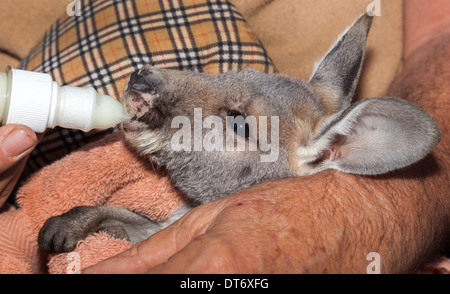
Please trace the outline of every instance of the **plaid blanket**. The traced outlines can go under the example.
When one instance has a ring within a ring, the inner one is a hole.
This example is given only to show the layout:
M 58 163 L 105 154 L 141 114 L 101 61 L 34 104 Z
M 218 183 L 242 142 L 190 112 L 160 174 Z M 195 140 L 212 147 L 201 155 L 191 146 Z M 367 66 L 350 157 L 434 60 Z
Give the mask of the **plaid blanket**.
M 84 87 L 93 87 L 99 92 L 120 99 L 121 93 L 131 73 L 146 64 L 172 69 L 201 71 L 217 74 L 232 70 L 240 70 L 248 66 L 267 73 L 274 71 L 271 61 L 263 47 L 246 22 L 234 6 L 223 0 L 119 0 L 79 1 L 79 16 L 64 16 L 58 19 L 46 33 L 42 41 L 23 61 L 20 67 L 24 69 L 51 74 L 60 84 Z M 31 155 L 23 173 L 23 178 L 56 160 L 88 143 L 98 139 L 115 129 L 85 133 L 75 130 L 56 128 L 47 133 L 41 142 Z

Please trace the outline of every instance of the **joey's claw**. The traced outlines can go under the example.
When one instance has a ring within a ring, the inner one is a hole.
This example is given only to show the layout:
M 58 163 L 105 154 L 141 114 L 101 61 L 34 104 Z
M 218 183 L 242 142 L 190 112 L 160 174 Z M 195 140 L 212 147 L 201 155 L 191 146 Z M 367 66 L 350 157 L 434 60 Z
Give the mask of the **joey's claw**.
M 75 247 L 78 241 L 84 239 L 84 235 L 69 228 L 64 228 L 64 224 L 66 222 L 63 216 L 56 216 L 48 219 L 40 231 L 38 237 L 38 244 L 41 249 L 49 253 L 59 253 L 72 251 Z
M 85 239 L 90 233 L 89 227 L 81 224 L 83 218 L 79 218 L 83 213 L 83 207 L 77 207 L 61 215 L 49 218 L 39 232 L 37 241 L 40 248 L 44 251 L 50 253 L 57 253 L 68 252 L 74 250 L 78 241 Z

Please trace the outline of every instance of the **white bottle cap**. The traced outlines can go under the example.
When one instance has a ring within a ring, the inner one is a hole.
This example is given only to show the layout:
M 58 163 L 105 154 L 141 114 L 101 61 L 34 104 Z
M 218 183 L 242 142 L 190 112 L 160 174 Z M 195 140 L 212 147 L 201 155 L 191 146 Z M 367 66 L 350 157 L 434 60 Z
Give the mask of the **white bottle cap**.
M 88 131 L 94 128 L 105 129 L 113 126 L 127 119 L 121 104 L 113 98 L 109 96 L 99 94 L 92 88 L 81 88 L 69 86 L 60 87 L 57 83 L 53 81 L 50 75 L 46 74 L 27 71 L 11 69 L 12 76 L 10 104 L 6 124 L 14 123 L 27 125 L 36 132 L 44 132 L 46 128 L 52 128 L 57 126 Z
M 27 71 L 11 69 L 12 73 L 11 94 L 11 98 L 9 104 L 9 109 L 6 124 L 20 124 L 27 125 L 36 132 L 42 132 L 46 130 L 52 103 L 53 86 L 53 82 L 50 75 Z

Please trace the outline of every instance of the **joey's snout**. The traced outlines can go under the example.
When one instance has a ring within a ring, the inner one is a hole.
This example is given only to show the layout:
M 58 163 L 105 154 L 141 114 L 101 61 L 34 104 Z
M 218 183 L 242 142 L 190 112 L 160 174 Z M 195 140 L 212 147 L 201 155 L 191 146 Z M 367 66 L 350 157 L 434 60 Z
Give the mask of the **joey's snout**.
M 152 129 L 155 129 L 161 126 L 164 118 L 164 116 L 158 104 L 160 96 L 158 87 L 161 83 L 153 73 L 145 68 L 136 71 L 131 75 L 125 92 L 123 101 L 126 111 L 131 116 L 131 121 L 125 124 L 124 127 L 125 131 L 129 130 L 131 131 L 140 129 L 144 127 Z

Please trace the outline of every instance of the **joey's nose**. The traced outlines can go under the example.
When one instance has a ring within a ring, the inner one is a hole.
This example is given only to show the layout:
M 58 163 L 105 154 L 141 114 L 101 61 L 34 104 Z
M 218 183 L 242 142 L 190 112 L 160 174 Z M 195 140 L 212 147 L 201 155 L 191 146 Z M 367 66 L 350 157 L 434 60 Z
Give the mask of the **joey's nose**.
M 155 90 L 155 85 L 149 78 L 144 75 L 140 74 L 141 70 L 136 70 L 131 76 L 128 85 L 129 88 L 139 91 L 144 92 L 148 92 L 154 94 Z

